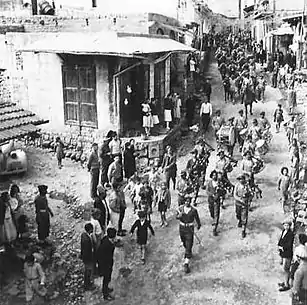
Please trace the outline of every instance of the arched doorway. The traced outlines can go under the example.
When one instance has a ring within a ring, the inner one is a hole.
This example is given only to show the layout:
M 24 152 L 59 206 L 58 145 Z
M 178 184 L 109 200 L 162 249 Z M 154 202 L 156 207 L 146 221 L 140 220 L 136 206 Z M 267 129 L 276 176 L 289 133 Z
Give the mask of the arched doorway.
M 156 35 L 164 35 L 164 31 L 160 28 L 158 28 L 156 33 L 158 34 Z

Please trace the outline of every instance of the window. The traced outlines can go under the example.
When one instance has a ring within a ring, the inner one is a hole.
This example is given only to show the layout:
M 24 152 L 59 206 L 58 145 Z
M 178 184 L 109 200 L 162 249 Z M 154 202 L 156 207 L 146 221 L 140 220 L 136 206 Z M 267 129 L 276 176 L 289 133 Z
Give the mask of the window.
M 97 128 L 97 113 L 96 90 L 96 81 L 95 66 L 82 66 L 75 65 L 71 66 L 63 66 L 63 83 L 64 105 L 64 112 L 65 124 L 72 125 L 76 125 Z

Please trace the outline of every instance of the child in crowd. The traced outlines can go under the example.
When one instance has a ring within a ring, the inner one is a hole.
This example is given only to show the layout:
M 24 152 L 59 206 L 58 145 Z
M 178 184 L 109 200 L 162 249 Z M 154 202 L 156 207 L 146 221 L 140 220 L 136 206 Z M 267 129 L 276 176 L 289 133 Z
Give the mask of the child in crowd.
M 286 209 L 289 197 L 289 193 L 290 185 L 291 180 L 289 174 L 289 169 L 286 167 L 282 167 L 281 172 L 281 176 L 278 181 L 278 190 L 281 191 L 281 198 L 280 198 L 284 212 L 285 213 L 287 212 Z
M 133 192 L 135 185 L 135 175 L 134 175 L 128 179 L 128 183 L 127 184 L 124 188 L 123 190 L 125 194 L 129 194 L 128 195 L 132 202 L 133 202 Z
M 169 208 L 170 208 L 171 202 L 171 195 L 169 189 L 167 188 L 167 184 L 164 180 L 161 184 L 161 187 L 157 192 L 155 200 L 155 205 L 158 204 L 158 212 L 160 213 L 161 219 L 161 227 L 167 226 L 168 224 L 166 220 L 166 213 Z
M 151 217 L 150 216 L 152 213 L 152 208 L 153 196 L 154 194 L 152 188 L 150 187 L 148 179 L 144 179 L 143 185 L 145 186 L 143 187 L 140 192 L 141 200 L 140 206 L 141 205 L 140 209 L 145 211 L 148 220 L 151 221 Z
M 132 195 L 131 197 L 134 207 L 134 212 L 135 214 L 137 210 L 141 200 L 140 194 L 141 188 L 142 190 L 143 185 L 139 176 L 136 176 L 135 179 L 135 184 L 132 191 Z
M 274 121 L 276 124 L 276 133 L 279 133 L 280 129 L 280 123 L 284 121 L 282 105 L 280 104 L 278 104 L 278 108 L 275 110 L 274 115 Z
M 154 164 L 151 169 L 151 170 L 148 175 L 148 178 L 149 184 L 152 189 L 154 194 L 153 196 L 155 197 L 161 181 L 161 177 L 159 171 L 159 166 Z
M 62 168 L 62 161 L 65 156 L 64 151 L 64 145 L 60 138 L 61 137 L 56 137 L 55 145 L 54 148 L 56 155 L 58 163 L 59 170 L 60 169 Z
M 156 235 L 155 234 L 153 228 L 150 223 L 146 218 L 146 213 L 143 211 L 139 211 L 138 214 L 139 219 L 135 221 L 130 231 L 130 232 L 132 236 L 136 228 L 137 232 L 137 243 L 139 244 L 141 251 L 141 259 L 143 263 L 144 265 L 145 263 L 145 256 L 146 248 L 148 237 L 148 228 L 151 232 L 152 236 Z

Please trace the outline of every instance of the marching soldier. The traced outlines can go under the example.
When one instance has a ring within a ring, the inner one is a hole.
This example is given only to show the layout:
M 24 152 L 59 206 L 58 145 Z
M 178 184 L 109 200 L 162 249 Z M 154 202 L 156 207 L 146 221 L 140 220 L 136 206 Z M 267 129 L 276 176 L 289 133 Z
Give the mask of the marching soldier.
M 256 144 L 253 142 L 251 134 L 250 136 L 249 134 L 244 142 L 244 144 L 242 149 L 242 153 L 243 157 L 244 155 L 247 151 L 250 151 L 253 156 L 255 154 Z
M 249 178 L 250 187 L 253 187 L 254 183 L 254 174 L 253 169 L 255 164 L 252 158 L 252 155 L 250 151 L 246 151 L 244 154 L 244 157 L 241 164 L 241 169 L 243 173 L 244 174 L 248 176 Z
M 234 125 L 236 134 L 236 138 L 238 142 L 239 146 L 239 149 L 241 153 L 243 147 L 244 141 L 244 139 L 240 133 L 243 129 L 247 128 L 248 124 L 245 115 L 244 117 L 244 112 L 241 108 L 241 110 L 239 110 L 239 115 L 235 120 Z
M 234 143 L 229 142 L 229 143 L 226 145 L 228 154 L 231 158 L 233 155 L 234 148 L 235 144 L 235 140 Z M 232 117 L 228 119 L 227 126 L 234 128 L 234 122 L 235 118 L 233 117 Z
M 193 204 L 196 205 L 196 203 L 199 191 L 200 186 L 201 170 L 200 164 L 199 162 L 197 150 L 193 150 L 191 153 L 193 156 L 193 158 L 188 161 L 187 164 L 186 169 L 188 173 L 189 179 L 194 188 L 194 197 Z
M 235 186 L 234 191 L 235 207 L 236 217 L 238 221 L 238 227 L 243 229 L 242 230 L 242 238 L 246 238 L 246 230 L 248 218 L 249 204 L 251 193 L 250 189 L 246 180 L 246 179 L 245 175 L 242 175 L 237 178 L 238 182 L 239 181 Z
M 265 131 L 270 129 L 271 127 L 271 125 L 269 121 L 265 116 L 265 112 L 261 112 L 260 115 L 259 122 L 259 126 L 263 134 L 264 130 Z
M 206 185 L 206 189 L 208 197 L 208 203 L 209 207 L 210 215 L 213 220 L 212 227 L 213 225 L 213 235 L 218 236 L 217 229 L 219 223 L 220 213 L 221 201 L 220 184 L 218 180 L 218 176 L 217 171 L 213 170 L 210 175 L 210 179 Z
M 199 154 L 199 160 L 201 175 L 202 185 L 203 187 L 206 179 L 206 172 L 209 162 L 210 154 L 211 156 L 210 150 L 204 147 L 203 152 Z
M 233 186 L 229 180 L 228 175 L 228 170 L 231 165 L 231 163 L 226 159 L 225 152 L 222 150 L 217 153 L 219 158 L 216 162 L 215 170 L 222 173 L 222 178 L 224 186 L 228 189 L 232 189 L 233 187 Z
M 262 135 L 261 129 L 258 124 L 258 120 L 257 119 L 253 119 L 252 124 L 252 125 L 249 130 L 249 135 L 251 135 L 253 141 L 255 142 L 259 140 L 260 138 L 261 140 L 261 133 Z
M 189 264 L 192 257 L 192 251 L 194 236 L 194 222 L 198 223 L 197 224 L 197 229 L 200 229 L 201 225 L 197 209 L 191 206 L 191 199 L 186 197 L 185 204 L 178 209 L 176 218 L 180 221 L 179 230 L 180 238 L 182 242 L 185 249 L 184 262 L 184 269 L 185 273 L 190 273 L 190 268 Z
M 179 207 L 183 205 L 185 201 L 185 196 L 190 192 L 191 186 L 188 179 L 186 171 L 181 171 L 181 174 L 179 179 L 177 182 L 178 200 L 178 205 Z

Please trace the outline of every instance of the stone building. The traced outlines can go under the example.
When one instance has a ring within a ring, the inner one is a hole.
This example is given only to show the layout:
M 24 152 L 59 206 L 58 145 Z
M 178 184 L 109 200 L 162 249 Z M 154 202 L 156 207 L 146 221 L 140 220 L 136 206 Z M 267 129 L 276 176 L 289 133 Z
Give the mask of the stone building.
M 28 99 L 21 100 L 21 105 L 34 111 L 50 122 L 47 126 L 51 131 L 66 133 L 79 132 L 92 133 L 94 137 L 105 133 L 110 129 L 115 129 L 122 135 L 128 135 L 132 136 L 134 131 L 140 131 L 142 126 L 141 104 L 146 98 L 157 97 L 161 102 L 170 89 L 170 56 L 172 52 L 191 52 L 191 48 L 163 36 L 154 35 L 106 32 L 92 34 L 60 33 L 56 34 L 48 33 L 45 37 L 23 47 L 23 66 L 24 76 L 27 81 Z M 29 42 L 33 39 L 33 35 L 25 34 L 19 34 L 19 38 L 23 38 Z M 160 102 L 159 109 L 161 114 L 163 108 Z

